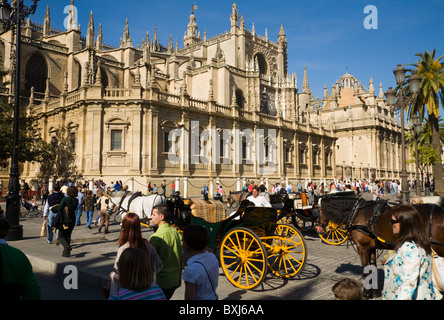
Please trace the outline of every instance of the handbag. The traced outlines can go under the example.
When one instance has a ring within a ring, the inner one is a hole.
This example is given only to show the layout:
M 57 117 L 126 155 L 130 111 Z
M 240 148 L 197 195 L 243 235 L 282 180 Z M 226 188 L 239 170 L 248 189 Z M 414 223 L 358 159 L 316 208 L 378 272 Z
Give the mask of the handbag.
M 114 279 L 115 272 L 113 272 L 111 278 L 111 279 L 102 289 L 104 293 L 105 299 L 110 299 L 108 298 L 114 295 L 120 290 L 120 286 L 118 281 Z
M 444 258 L 439 256 L 432 248 L 432 263 L 433 277 L 433 281 L 438 289 L 440 291 L 444 291 Z
M 48 220 L 44 219 L 42 224 L 40 233 L 40 237 L 43 237 L 47 236 L 47 221 Z

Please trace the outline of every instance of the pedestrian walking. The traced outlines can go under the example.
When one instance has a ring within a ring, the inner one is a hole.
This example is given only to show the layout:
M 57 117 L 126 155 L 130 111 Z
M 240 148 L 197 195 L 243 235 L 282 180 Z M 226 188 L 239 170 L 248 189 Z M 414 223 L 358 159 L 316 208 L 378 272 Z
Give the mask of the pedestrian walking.
M 86 227 L 90 229 L 91 229 L 91 225 L 94 211 L 94 208 L 95 202 L 92 190 L 88 190 L 86 194 L 86 196 L 82 201 L 83 208 L 85 212 L 86 216 Z
M 63 198 L 58 206 L 58 213 L 54 221 L 54 227 L 58 230 L 59 234 L 58 238 L 64 249 L 62 256 L 69 257 L 72 249 L 71 244 L 71 237 L 73 230 L 75 226 L 76 214 L 76 210 L 78 206 L 78 201 L 76 197 L 79 190 L 74 186 L 72 186 L 67 189 L 67 197 Z
M 85 196 L 81 190 L 81 187 L 78 187 L 77 194 L 78 205 L 76 209 L 75 215 L 76 217 L 75 224 L 76 226 L 80 226 L 81 224 L 80 220 L 83 210 L 83 202 L 82 204 L 83 199 Z
M 101 233 L 102 227 L 105 227 L 105 234 L 109 233 L 109 214 L 107 208 L 109 200 L 109 196 L 107 191 L 97 200 L 97 203 L 100 204 L 100 224 L 98 229 L 98 233 Z
M 43 219 L 47 220 L 48 232 L 47 244 L 51 244 L 53 240 L 53 236 L 54 220 L 57 215 L 58 206 L 64 196 L 60 189 L 60 185 L 54 185 L 54 192 L 49 195 L 43 211 Z

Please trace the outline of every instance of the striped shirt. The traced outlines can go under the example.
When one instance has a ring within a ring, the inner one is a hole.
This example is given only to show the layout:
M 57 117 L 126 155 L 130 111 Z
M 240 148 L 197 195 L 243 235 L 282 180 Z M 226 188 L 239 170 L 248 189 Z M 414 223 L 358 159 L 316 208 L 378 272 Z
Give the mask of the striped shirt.
M 109 298 L 109 300 L 166 300 L 162 290 L 157 284 L 152 284 L 151 287 L 143 291 L 135 291 L 123 288 L 117 293 Z

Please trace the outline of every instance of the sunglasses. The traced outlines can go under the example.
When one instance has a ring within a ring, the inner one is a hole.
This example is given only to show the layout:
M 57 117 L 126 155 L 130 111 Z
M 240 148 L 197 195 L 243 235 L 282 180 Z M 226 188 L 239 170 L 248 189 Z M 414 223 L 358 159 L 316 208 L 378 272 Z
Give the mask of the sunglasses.
M 400 222 L 399 221 L 398 219 L 397 219 L 391 219 L 391 224 L 393 225 Z

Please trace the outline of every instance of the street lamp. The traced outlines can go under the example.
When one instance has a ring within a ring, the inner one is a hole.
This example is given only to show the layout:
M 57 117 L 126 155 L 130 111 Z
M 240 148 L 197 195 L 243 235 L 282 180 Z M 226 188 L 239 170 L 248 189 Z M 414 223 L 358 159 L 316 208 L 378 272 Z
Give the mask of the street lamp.
M 402 150 L 401 157 L 401 187 L 402 203 L 409 203 L 409 190 L 408 186 L 406 165 L 405 144 L 405 134 L 404 111 L 409 103 L 413 101 L 413 97 L 407 97 L 404 86 L 406 77 L 406 69 L 399 64 L 396 69 L 393 71 L 396 82 L 399 88 L 399 100 L 396 102 L 396 92 L 390 86 L 385 94 L 386 96 L 386 101 L 388 106 L 393 107 L 400 110 L 401 132 L 401 146 Z M 410 93 L 414 95 L 419 91 L 420 83 L 421 80 L 419 76 L 412 75 L 409 79 L 409 83 Z
M 414 139 L 415 143 L 415 154 L 416 174 L 416 185 L 415 183 L 416 190 L 416 194 L 417 196 L 421 196 L 421 188 L 419 172 L 419 168 L 418 149 L 418 145 L 417 136 L 421 130 L 421 123 L 417 114 L 415 113 L 411 118 L 413 126 L 412 135 Z
M 20 213 L 20 202 L 19 167 L 18 163 L 19 151 L 20 98 L 20 80 L 21 28 L 22 21 L 29 15 L 34 13 L 36 9 L 38 0 L 32 0 L 33 4 L 29 7 L 24 5 L 23 0 L 15 0 L 12 8 L 9 4 L 7 0 L 0 1 L 0 20 L 6 30 L 16 28 L 16 50 L 15 55 L 16 59 L 15 66 L 14 99 L 13 137 L 13 145 L 10 169 L 10 178 L 8 188 L 8 194 L 6 197 L 6 220 L 10 223 L 11 227 L 6 238 L 11 241 L 23 239 L 23 230 L 21 225 L 19 225 Z

